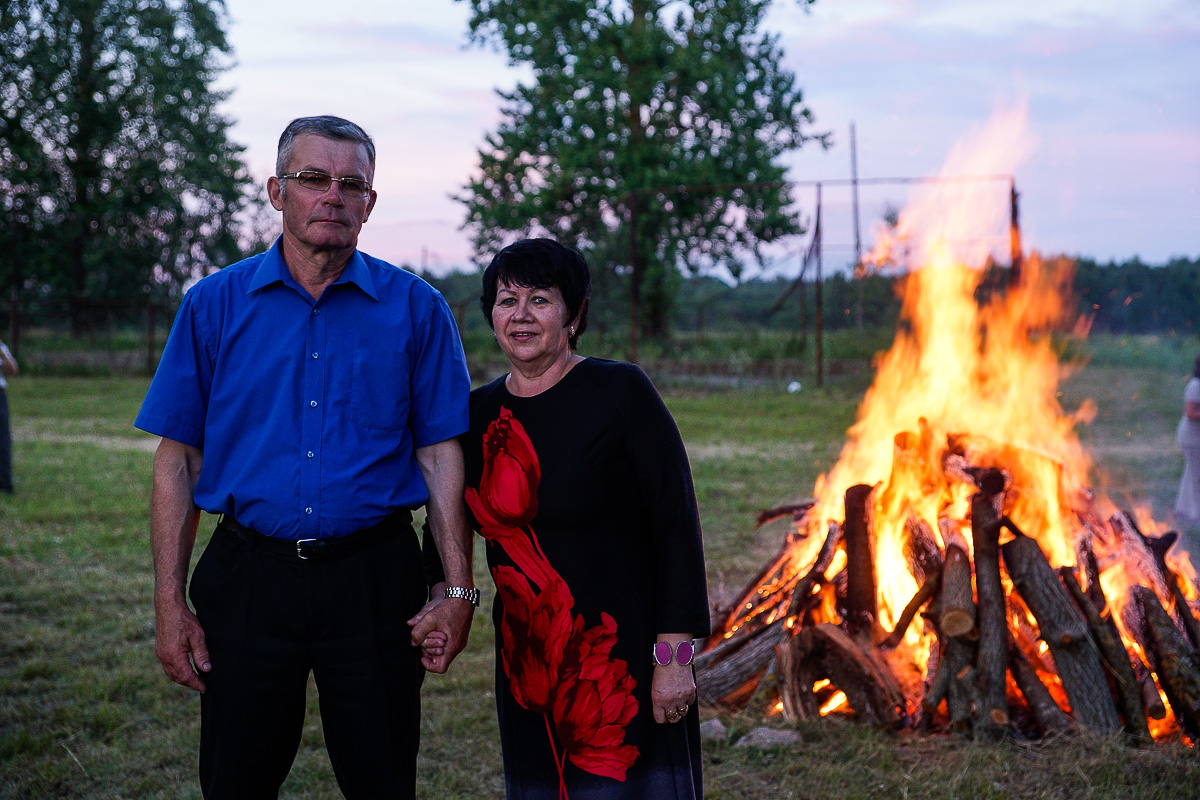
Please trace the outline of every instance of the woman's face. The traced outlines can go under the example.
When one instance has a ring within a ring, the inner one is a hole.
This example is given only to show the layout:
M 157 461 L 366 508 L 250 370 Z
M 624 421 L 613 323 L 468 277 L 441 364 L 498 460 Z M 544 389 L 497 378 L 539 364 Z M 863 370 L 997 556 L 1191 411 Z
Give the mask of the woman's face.
M 533 365 L 565 357 L 569 349 L 568 338 L 568 309 L 561 292 L 557 287 L 541 289 L 515 286 L 503 282 L 498 285 L 492 313 L 493 329 L 502 350 L 511 363 Z

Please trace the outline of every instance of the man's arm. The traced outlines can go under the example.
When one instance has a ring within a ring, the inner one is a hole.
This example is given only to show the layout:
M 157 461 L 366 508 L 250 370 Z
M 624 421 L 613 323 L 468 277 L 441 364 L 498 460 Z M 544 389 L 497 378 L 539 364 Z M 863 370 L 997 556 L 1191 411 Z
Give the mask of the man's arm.
M 416 448 L 415 456 L 429 491 L 427 517 L 443 566 L 447 585 L 468 588 L 473 587 L 471 532 L 467 524 L 463 499 L 464 483 L 464 466 L 461 448 L 456 439 L 450 439 L 429 446 Z M 430 671 L 445 672 L 452 660 L 466 645 L 474 607 L 468 600 L 441 598 L 444 583 L 434 587 L 435 597 L 408 623 L 414 627 L 411 634 L 414 645 L 422 645 L 430 633 L 437 631 L 445 636 L 445 645 L 439 648 L 426 648 L 422 661 Z
M 155 576 L 156 654 L 168 676 L 175 682 L 198 691 L 204 691 L 205 685 L 197 672 L 208 672 L 211 668 L 203 630 L 188 605 L 186 598 L 187 577 L 200 515 L 193 501 L 193 492 L 202 466 L 202 450 L 164 437 L 156 451 L 153 472 L 154 477 L 151 510 L 151 539 Z

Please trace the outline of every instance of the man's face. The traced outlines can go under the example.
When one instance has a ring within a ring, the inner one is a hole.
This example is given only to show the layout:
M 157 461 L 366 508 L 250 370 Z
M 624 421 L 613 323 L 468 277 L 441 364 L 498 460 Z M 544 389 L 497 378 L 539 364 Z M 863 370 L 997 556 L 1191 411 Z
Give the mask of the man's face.
M 322 192 L 307 189 L 294 180 L 280 181 L 274 176 L 268 182 L 268 191 L 273 207 L 283 212 L 283 243 L 304 252 L 353 249 L 356 245 L 359 232 L 371 212 L 377 195 L 373 189 L 366 198 L 344 194 L 340 183 L 333 181 L 328 189 Z M 372 181 L 373 175 L 366 146 L 357 143 L 326 138 L 313 134 L 304 134 L 296 138 L 287 173 L 309 170 L 323 172 L 335 178 L 352 177 Z

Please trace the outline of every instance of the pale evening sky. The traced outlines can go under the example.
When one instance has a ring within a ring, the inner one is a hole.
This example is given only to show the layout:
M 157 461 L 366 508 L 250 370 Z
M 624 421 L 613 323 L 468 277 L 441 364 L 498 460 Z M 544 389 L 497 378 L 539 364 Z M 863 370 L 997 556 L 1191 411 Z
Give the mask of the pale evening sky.
M 789 179 L 800 181 L 849 178 L 849 124 L 856 123 L 859 178 L 910 177 L 937 174 L 953 144 L 1001 108 L 1027 104 L 1032 154 L 1014 170 L 1026 248 L 1110 260 L 1134 257 L 1157 264 L 1174 255 L 1200 256 L 1200 5 L 1192 0 L 974 0 L 857 0 L 853 3 L 819 0 L 807 14 L 790 0 L 777 0 L 769 21 L 816 117 L 816 129 L 832 131 L 835 145 L 826 152 L 813 145 L 789 157 Z M 346 6 L 303 0 L 282 6 L 250 0 L 227 0 L 236 63 L 219 84 L 234 91 L 223 110 L 235 120 L 232 137 L 246 146 L 251 173 L 261 182 L 273 172 L 276 140 L 285 124 L 295 116 L 332 113 L 357 121 L 377 139 L 379 203 L 360 240 L 362 249 L 396 264 L 425 265 L 438 272 L 472 265 L 461 205 L 452 200 L 474 171 L 478 146 L 500 118 L 495 87 L 509 87 L 526 74 L 508 67 L 502 54 L 466 44 L 466 4 L 449 0 L 363 0 Z M 824 188 L 827 270 L 853 259 L 848 189 Z M 906 188 L 876 186 L 859 189 L 864 245 L 887 204 L 903 206 Z M 778 270 L 794 274 L 799 240 L 777 247 Z M 813 212 L 813 190 L 804 186 L 795 195 L 806 218 Z

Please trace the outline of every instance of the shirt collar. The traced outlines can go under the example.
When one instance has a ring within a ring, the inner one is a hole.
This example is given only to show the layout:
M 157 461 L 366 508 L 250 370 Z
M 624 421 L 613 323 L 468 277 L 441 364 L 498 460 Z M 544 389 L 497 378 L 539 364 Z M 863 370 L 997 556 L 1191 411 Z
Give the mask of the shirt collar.
M 282 256 L 281 245 L 281 237 L 279 237 L 261 260 L 248 286 L 248 294 L 278 282 L 282 283 L 304 294 L 303 290 L 291 275 Z M 333 285 L 346 283 L 355 285 L 374 300 L 379 300 L 369 268 L 361 253 L 356 249 L 337 281 Z

